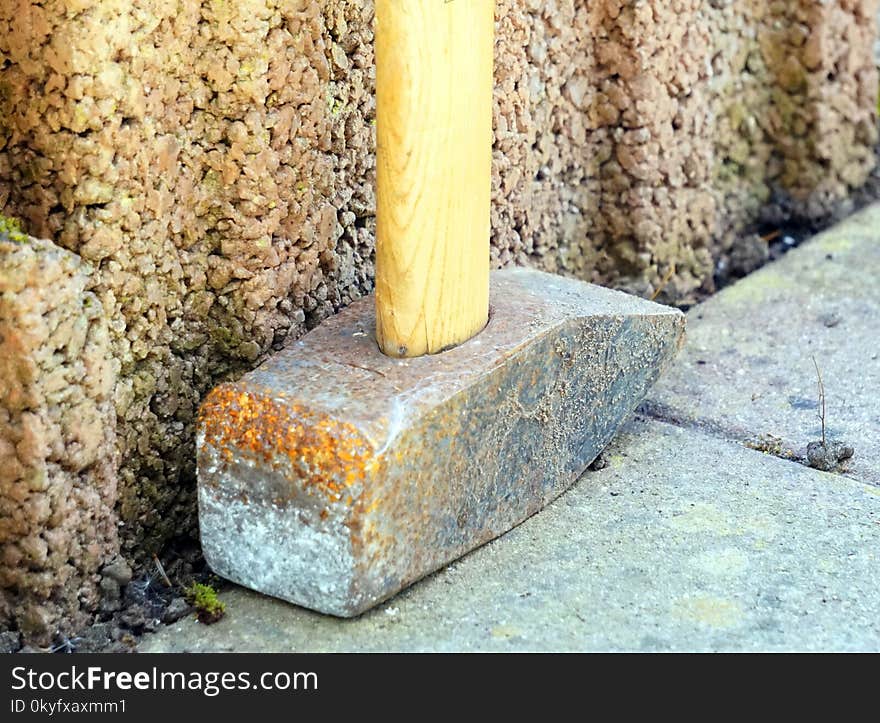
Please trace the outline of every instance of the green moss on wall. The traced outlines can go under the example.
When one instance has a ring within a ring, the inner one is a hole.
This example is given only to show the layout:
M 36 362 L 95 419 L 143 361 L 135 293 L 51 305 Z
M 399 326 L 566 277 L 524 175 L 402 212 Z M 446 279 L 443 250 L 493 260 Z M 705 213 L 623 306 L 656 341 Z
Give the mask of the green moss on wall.
M 29 238 L 27 234 L 22 229 L 20 222 L 16 219 L 5 216 L 0 213 L 0 239 L 22 244 L 27 242 Z

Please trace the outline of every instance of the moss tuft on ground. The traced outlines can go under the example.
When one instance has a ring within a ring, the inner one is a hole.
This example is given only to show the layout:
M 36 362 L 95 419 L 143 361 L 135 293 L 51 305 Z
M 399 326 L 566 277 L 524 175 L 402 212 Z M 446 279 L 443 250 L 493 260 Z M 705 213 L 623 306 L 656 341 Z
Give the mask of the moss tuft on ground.
M 224 617 L 226 610 L 225 604 L 219 600 L 216 590 L 208 584 L 195 583 L 185 590 L 185 598 L 196 610 L 198 620 L 202 623 L 209 625 L 217 622 Z

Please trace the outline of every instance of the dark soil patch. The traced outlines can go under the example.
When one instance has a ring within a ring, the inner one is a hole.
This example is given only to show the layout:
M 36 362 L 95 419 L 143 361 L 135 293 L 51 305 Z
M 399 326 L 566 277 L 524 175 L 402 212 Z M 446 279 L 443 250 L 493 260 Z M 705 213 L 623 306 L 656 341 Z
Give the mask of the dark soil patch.
M 223 584 L 207 567 L 197 542 L 189 539 L 172 543 L 161 558 L 167 563 L 150 563 L 135 571 L 121 558 L 103 568 L 100 586 L 102 594 L 101 606 L 91 625 L 74 637 L 59 634 L 48 648 L 22 647 L 20 635 L 16 632 L 0 633 L 0 653 L 87 653 L 102 652 L 125 653 L 134 652 L 142 635 L 156 631 L 160 626 L 174 623 L 196 611 L 186 598 L 185 591 L 196 582 L 222 588 Z
M 790 202 L 781 196 L 771 201 L 765 209 L 759 222 L 741 236 L 730 251 L 717 260 L 714 278 L 716 292 L 757 270 L 767 264 L 780 258 L 812 237 L 880 199 L 880 164 L 872 172 L 864 186 L 853 193 L 850 198 L 840 204 L 834 213 L 820 220 L 810 221 L 796 217 Z M 880 144 L 875 151 L 880 159 Z M 707 293 L 700 301 L 712 295 Z

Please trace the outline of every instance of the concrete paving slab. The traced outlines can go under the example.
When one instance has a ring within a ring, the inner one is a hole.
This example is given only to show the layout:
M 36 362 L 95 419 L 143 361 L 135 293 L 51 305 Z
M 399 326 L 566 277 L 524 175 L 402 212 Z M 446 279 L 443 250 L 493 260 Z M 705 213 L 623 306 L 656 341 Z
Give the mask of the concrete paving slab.
M 855 457 L 844 466 L 845 474 L 876 485 L 880 484 L 880 254 L 880 204 L 863 211 L 690 311 L 687 346 L 670 372 L 656 385 L 643 409 L 659 419 L 706 428 L 731 439 L 754 440 L 767 436 L 768 447 L 785 455 L 804 456 L 808 443 L 821 437 L 816 373 L 813 356 L 820 367 L 826 388 L 828 437 L 842 439 L 855 448 Z
M 499 539 L 404 592 L 381 607 L 354 620 L 337 620 L 236 588 L 221 595 L 228 605 L 228 618 L 209 628 L 187 619 L 143 641 L 143 652 L 220 651 L 339 651 L 822 650 L 880 650 L 880 490 L 836 474 L 821 473 L 697 431 L 642 420 L 629 425 L 610 448 L 608 469 L 586 474 L 576 486 L 539 515 Z

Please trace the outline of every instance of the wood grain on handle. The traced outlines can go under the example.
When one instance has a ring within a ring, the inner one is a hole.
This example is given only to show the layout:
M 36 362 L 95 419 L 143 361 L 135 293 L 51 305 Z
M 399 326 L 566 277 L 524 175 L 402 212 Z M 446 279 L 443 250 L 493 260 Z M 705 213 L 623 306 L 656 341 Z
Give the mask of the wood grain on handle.
M 482 330 L 488 319 L 490 209 L 491 196 L 494 0 L 376 0 L 377 103 L 377 251 L 376 270 L 377 338 L 384 353 L 405 358 L 435 353 L 464 342 Z

